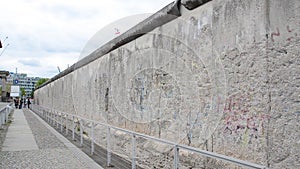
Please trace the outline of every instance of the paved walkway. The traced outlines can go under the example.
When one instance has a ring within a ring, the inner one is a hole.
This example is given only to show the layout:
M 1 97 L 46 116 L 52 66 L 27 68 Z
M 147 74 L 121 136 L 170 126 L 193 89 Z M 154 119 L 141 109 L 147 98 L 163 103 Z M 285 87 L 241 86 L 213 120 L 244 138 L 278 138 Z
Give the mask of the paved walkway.
M 21 168 L 58 169 L 77 169 L 82 168 L 101 169 L 101 167 L 80 150 L 71 143 L 31 111 L 27 109 L 15 109 L 13 117 L 13 121 L 10 126 L 0 153 L 0 169 Z
M 14 120 L 10 127 L 9 126 L 8 130 L 5 141 L 4 140 L 2 151 L 15 151 L 34 150 L 38 150 L 38 147 L 35 140 L 31 130 L 24 115 L 22 110 L 18 109 L 16 109 L 14 113 Z

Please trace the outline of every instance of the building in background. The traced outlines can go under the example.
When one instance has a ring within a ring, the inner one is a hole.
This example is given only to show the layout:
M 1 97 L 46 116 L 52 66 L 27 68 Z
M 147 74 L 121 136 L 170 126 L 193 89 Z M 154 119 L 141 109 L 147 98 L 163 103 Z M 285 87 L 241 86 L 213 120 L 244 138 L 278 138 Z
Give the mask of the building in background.
M 7 82 L 9 85 L 20 86 L 20 88 L 24 88 L 25 92 L 25 96 L 26 98 L 31 97 L 31 93 L 34 91 L 35 85 L 40 78 L 41 77 L 27 77 L 27 74 L 23 73 L 16 73 L 10 72 L 8 76 L 7 77 Z
M 9 72 L 7 71 L 2 71 L 1 69 L 0 74 L 0 98 L 1 96 L 0 101 L 5 102 L 8 100 L 8 98 L 7 100 L 9 93 L 8 95 L 7 85 L 6 87 L 7 81 L 7 77 L 9 74 Z

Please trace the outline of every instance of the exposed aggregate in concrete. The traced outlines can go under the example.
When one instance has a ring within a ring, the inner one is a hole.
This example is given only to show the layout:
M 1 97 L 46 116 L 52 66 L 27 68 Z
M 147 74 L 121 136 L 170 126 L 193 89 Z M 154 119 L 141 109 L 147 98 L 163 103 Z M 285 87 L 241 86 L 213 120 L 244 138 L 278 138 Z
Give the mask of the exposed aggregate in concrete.
M 23 109 L 24 114 L 31 129 L 33 133 L 39 149 L 45 149 L 62 148 L 66 148 L 62 142 L 58 140 L 56 136 L 50 132 L 47 128 L 36 119 L 33 114 L 26 109 Z
M 73 156 L 71 152 L 66 149 L 62 149 L 59 148 L 55 149 L 48 149 L 28 151 L 5 152 L 0 152 L 0 168 L 5 169 L 19 168 L 26 169 L 31 169 L 35 168 L 44 169 L 74 169 L 83 168 L 87 167 L 85 166 L 76 159 L 71 157 Z

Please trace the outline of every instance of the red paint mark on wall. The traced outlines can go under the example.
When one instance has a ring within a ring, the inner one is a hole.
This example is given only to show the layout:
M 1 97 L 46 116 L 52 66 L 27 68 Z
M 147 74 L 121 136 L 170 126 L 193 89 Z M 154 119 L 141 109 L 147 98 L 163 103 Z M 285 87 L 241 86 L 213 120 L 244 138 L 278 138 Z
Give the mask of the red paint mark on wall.
M 271 39 L 274 43 L 274 36 L 280 36 L 279 28 L 277 26 L 276 31 L 278 32 L 274 33 L 276 32 L 271 33 Z
M 291 41 L 294 37 L 297 37 L 297 33 L 294 33 L 294 36 L 292 36 L 288 38 L 287 37 L 287 41 Z M 295 31 L 292 29 L 288 26 L 286 27 L 288 32 L 291 33 Z
M 295 29 L 291 29 L 289 25 L 287 27 L 286 25 L 286 30 L 284 30 L 284 32 L 286 31 L 289 35 L 289 37 L 285 40 L 290 41 L 295 37 L 297 37 L 297 33 L 293 30 Z M 274 36 L 280 36 L 281 34 L 279 29 L 277 26 L 276 31 L 277 32 L 272 32 L 271 35 L 271 39 L 273 43 L 274 41 Z M 295 33 L 292 35 L 290 34 Z
M 115 35 L 121 34 L 120 33 L 119 29 L 115 28 Z

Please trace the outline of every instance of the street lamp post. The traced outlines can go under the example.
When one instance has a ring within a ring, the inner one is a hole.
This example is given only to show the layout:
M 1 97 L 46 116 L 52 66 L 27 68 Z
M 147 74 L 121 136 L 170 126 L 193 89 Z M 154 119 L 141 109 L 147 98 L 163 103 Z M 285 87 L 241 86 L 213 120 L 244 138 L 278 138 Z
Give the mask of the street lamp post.
M 0 56 L 2 56 L 2 55 L 6 49 L 9 45 L 9 42 L 4 48 L 1 53 Z M 4 43 L 8 38 L 9 37 L 7 37 L 3 40 L 3 45 Z M 0 42 L 0 48 L 2 48 L 3 47 L 1 41 Z
M 9 42 L 4 48 L 1 53 L 0 56 L 2 56 L 2 55 L 6 49 L 9 45 Z

